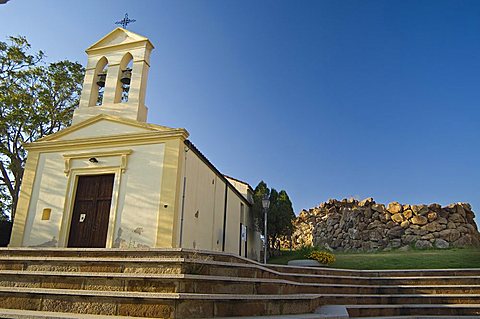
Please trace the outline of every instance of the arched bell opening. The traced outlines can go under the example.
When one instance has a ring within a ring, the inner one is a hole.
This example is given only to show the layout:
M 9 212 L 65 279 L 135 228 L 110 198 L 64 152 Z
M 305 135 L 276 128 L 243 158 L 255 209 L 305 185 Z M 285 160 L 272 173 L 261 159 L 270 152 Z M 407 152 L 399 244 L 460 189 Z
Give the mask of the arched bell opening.
M 97 90 L 96 91 L 96 97 L 95 101 L 96 101 L 95 105 L 97 106 L 101 106 L 103 104 L 103 100 L 105 88 L 105 86 L 108 70 L 108 60 L 104 57 L 103 57 L 98 61 L 95 74 L 95 82 Z
M 123 58 L 120 64 L 120 71 L 119 82 L 117 87 L 120 89 L 116 97 L 116 102 L 124 103 L 128 102 L 132 76 L 133 62 L 133 57 L 129 52 Z

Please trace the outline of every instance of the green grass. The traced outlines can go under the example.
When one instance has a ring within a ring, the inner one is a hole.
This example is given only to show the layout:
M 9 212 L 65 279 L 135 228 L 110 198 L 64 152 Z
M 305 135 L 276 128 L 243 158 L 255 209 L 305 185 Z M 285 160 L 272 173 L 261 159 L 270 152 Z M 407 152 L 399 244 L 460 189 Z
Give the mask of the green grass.
M 462 249 L 458 248 L 443 250 L 412 250 L 404 252 L 400 251 L 379 252 L 371 253 L 334 253 L 336 257 L 336 262 L 329 266 L 329 268 L 356 269 L 429 269 L 454 268 L 480 268 L 480 249 L 468 248 Z M 286 264 L 289 260 L 305 258 L 302 251 L 282 251 L 282 255 L 269 259 L 268 263 L 275 264 Z

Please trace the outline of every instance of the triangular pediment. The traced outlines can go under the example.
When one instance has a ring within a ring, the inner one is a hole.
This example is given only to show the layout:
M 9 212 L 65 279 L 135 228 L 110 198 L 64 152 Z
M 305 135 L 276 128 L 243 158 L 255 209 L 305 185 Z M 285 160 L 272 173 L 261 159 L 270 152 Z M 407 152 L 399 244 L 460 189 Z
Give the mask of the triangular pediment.
M 60 141 L 84 139 L 105 137 L 110 136 L 128 135 L 155 132 L 169 132 L 179 130 L 172 128 L 153 124 L 149 124 L 103 114 L 99 115 L 64 129 L 58 132 L 39 139 L 37 142 L 50 141 Z
M 114 46 L 125 45 L 140 43 L 148 43 L 153 49 L 153 46 L 148 38 L 142 36 L 128 30 L 119 27 L 115 29 L 111 32 L 98 41 L 88 48 L 87 47 L 86 52 L 92 51 Z

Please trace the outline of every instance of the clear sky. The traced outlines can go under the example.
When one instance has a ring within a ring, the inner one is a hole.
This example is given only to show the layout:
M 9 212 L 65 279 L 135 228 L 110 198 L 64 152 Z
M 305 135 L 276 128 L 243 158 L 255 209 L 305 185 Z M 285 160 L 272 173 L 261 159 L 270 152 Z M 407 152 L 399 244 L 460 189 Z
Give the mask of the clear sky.
M 200 0 L 168 1 L 129 1 L 111 0 L 93 1 L 12 0 L 0 8 L 0 39 L 5 40 L 8 35 L 25 35 L 36 49 L 46 50 L 49 61 L 68 59 L 86 63 L 85 49 L 113 29 L 126 12 L 137 21 L 129 26 L 130 30 L 150 38 L 156 47 L 152 57 L 147 95 L 149 122 L 188 129 L 192 140 L 221 172 L 251 183 L 253 188 L 262 179 L 275 189 L 285 189 L 293 200 L 295 212 L 315 206 L 329 198 L 358 197 L 373 197 L 379 202 L 426 203 L 467 201 L 480 215 L 480 1 L 407 1 L 281 1 L 204 1 Z

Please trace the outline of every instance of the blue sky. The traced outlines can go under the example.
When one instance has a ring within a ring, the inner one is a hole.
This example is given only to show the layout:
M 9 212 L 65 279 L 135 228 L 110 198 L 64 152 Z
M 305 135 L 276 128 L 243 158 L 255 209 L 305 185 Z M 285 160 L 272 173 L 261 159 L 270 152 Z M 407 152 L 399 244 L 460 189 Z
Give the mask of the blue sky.
M 248 182 L 254 187 L 262 179 L 274 188 L 287 190 L 297 211 L 315 206 L 329 198 L 358 197 L 374 197 L 378 202 L 431 203 L 470 202 L 480 214 L 480 121 L 480 1 L 300 1 L 113 1 L 56 1 L 12 0 L 5 5 L 0 5 L 0 39 L 5 40 L 8 35 L 26 35 L 34 49 L 44 49 L 50 61 L 68 59 L 86 63 L 84 49 L 112 30 L 126 12 L 137 22 L 129 26 L 130 30 L 150 38 L 156 47 L 152 57 L 147 96 L 149 122 L 188 129 L 192 140 L 222 172 Z

